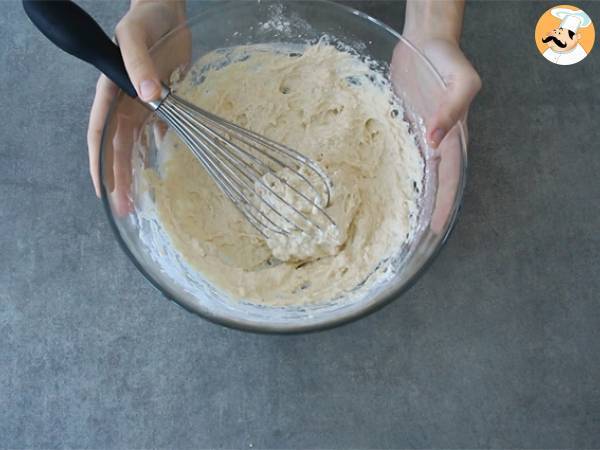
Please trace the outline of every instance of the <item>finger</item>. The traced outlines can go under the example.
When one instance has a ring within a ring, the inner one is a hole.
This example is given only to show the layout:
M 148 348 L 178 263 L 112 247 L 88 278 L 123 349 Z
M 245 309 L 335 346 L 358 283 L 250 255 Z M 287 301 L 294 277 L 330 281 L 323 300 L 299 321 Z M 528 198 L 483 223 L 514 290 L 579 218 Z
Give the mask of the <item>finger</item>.
M 90 113 L 90 117 L 88 125 L 87 138 L 89 161 L 89 169 L 93 184 L 97 197 L 101 197 L 99 166 L 99 160 L 101 139 L 103 126 L 112 100 L 117 91 L 117 86 L 102 74 L 97 81 L 96 92 Z
M 117 38 L 126 69 L 139 97 L 144 101 L 149 101 L 157 99 L 160 94 L 160 81 L 152 59 L 149 54 L 148 47 L 147 36 L 143 27 L 137 24 L 137 22 L 125 16 L 117 26 L 115 32 Z
M 117 121 L 117 126 L 113 140 L 114 156 L 113 164 L 114 182 L 114 192 L 113 190 L 116 211 L 119 216 L 124 216 L 133 211 L 131 196 L 131 158 L 135 129 L 134 125 L 128 116 L 119 114 Z
M 443 101 L 430 121 L 428 128 L 428 139 L 433 148 L 437 148 L 446 135 L 459 120 L 465 116 L 472 101 L 481 88 L 481 81 L 478 75 L 470 65 L 468 65 L 454 75 L 448 86 L 448 94 L 445 100 Z
M 452 212 L 455 207 L 455 196 L 459 185 L 461 172 L 460 168 L 462 151 L 460 133 L 455 129 L 448 133 L 439 149 L 439 153 L 440 157 L 436 160 L 432 160 L 432 164 L 437 165 L 438 183 L 438 188 L 435 197 L 435 207 L 431 215 L 430 226 L 432 231 L 439 234 L 442 233 L 445 225 L 451 216 Z

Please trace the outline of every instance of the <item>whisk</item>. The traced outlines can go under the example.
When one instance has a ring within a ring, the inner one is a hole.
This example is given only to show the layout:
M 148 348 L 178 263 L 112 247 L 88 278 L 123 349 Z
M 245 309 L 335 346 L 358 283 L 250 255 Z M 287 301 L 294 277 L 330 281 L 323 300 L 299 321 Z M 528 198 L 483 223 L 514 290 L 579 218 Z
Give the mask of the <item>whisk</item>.
M 232 123 L 191 104 L 172 93 L 168 87 L 163 84 L 160 99 L 146 103 L 185 143 L 201 163 L 220 189 L 233 203 L 245 217 L 263 236 L 286 235 L 297 232 L 307 234 L 324 233 L 336 228 L 336 224 L 325 210 L 331 199 L 331 184 L 325 173 L 316 162 L 295 150 Z M 128 76 L 119 49 L 85 11 L 71 1 L 23 0 L 24 9 L 31 20 L 46 37 L 63 50 L 94 65 L 131 97 L 135 98 L 137 93 Z

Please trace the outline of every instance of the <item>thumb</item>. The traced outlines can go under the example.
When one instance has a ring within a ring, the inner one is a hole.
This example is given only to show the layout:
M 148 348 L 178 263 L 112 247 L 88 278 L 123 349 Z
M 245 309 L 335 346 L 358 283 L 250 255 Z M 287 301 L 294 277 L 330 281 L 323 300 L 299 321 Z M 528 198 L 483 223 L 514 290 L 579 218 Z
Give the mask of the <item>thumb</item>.
M 446 97 L 441 103 L 434 115 L 428 122 L 428 141 L 433 148 L 437 148 L 440 144 L 446 135 L 458 121 L 466 116 L 469 107 L 472 101 L 481 88 L 481 81 L 479 76 L 468 62 L 465 67 L 453 76 L 453 78 L 448 84 L 448 89 Z
M 125 66 L 131 81 L 135 88 L 140 99 L 147 102 L 158 98 L 161 90 L 159 77 L 153 61 L 148 51 L 147 38 L 144 28 L 126 16 L 120 21 L 115 30 L 115 34 L 119 45 Z

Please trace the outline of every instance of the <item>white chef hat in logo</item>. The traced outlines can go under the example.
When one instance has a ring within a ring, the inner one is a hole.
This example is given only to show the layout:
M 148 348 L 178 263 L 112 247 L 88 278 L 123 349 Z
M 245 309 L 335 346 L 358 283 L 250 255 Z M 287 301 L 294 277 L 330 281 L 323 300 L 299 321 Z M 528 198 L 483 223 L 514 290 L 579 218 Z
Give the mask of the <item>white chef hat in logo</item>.
M 565 8 L 554 8 L 551 10 L 551 14 L 561 20 L 560 27 L 571 31 L 575 33 L 577 32 L 579 28 L 585 28 L 591 24 L 591 19 L 584 11 L 580 10 L 573 10 Z

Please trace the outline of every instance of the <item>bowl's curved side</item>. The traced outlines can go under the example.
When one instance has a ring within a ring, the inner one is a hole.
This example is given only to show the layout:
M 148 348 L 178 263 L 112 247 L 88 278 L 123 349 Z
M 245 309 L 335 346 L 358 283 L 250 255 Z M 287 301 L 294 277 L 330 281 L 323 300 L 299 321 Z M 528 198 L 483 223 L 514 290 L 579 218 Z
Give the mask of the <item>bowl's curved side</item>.
M 105 165 L 107 142 L 109 138 L 109 123 L 116 112 L 123 94 L 119 92 L 114 98 L 106 118 L 101 140 L 100 167 L 102 202 L 112 229 L 121 247 L 137 268 L 164 296 L 188 310 L 216 323 L 232 328 L 261 333 L 297 333 L 329 329 L 355 320 L 373 312 L 388 304 L 410 288 L 419 278 L 435 258 L 452 232 L 461 206 L 466 180 L 467 157 L 465 128 L 462 122 L 456 124 L 460 148 L 460 164 L 459 177 L 452 207 L 441 233 L 429 234 L 429 239 L 435 240 L 420 266 L 398 286 L 368 302 L 362 302 L 351 308 L 344 308 L 343 314 L 316 315 L 295 323 L 289 322 L 281 322 L 253 321 L 242 318 L 233 318 L 224 314 L 217 314 L 201 305 L 187 303 L 178 297 L 174 291 L 154 277 L 132 252 L 123 236 L 110 203 L 106 180 L 107 172 Z M 335 10 L 337 14 L 349 14 L 375 26 L 406 45 L 432 74 L 441 88 L 446 90 L 446 84 L 429 59 L 424 55 L 409 41 L 399 33 L 380 21 L 366 14 L 349 7 L 328 1 L 324 1 L 319 3 Z M 228 8 L 237 8 L 239 4 L 231 2 L 220 2 L 197 15 L 190 17 L 186 23 L 164 36 L 153 47 L 151 51 L 185 28 L 194 26 L 214 16 L 223 17 Z

